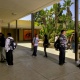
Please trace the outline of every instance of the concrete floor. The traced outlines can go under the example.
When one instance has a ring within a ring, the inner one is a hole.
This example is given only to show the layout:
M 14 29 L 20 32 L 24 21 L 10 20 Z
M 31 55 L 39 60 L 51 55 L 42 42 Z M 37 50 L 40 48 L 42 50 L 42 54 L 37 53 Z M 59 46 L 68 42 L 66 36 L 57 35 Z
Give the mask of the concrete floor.
M 43 49 L 42 47 L 38 47 L 37 57 L 32 57 L 31 54 L 32 56 L 32 52 L 30 48 L 30 43 L 19 43 L 21 44 L 17 44 L 19 45 L 14 52 L 14 64 L 13 66 L 9 66 L 5 64 L 7 63 L 0 63 L 0 80 L 80 80 L 80 70 L 79 68 L 75 66 L 74 55 L 71 50 L 67 50 L 66 53 L 66 63 L 62 66 L 58 65 L 58 56 L 59 58 L 58 54 L 59 55 L 58 51 L 56 51 L 53 49 L 48 48 L 47 50 L 48 54 L 48 58 L 43 57 L 44 55 Z

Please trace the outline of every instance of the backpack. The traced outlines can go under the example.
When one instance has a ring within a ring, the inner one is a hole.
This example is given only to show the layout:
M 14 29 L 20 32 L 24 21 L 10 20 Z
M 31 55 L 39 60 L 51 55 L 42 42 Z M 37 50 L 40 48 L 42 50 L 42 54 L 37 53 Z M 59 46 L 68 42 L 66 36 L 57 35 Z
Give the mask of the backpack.
M 13 39 L 7 38 L 10 39 L 10 43 L 9 46 L 11 50 L 14 50 L 16 48 L 16 44 Z
M 34 36 L 32 43 L 33 47 L 34 46 L 36 39 Z
M 58 50 L 60 46 L 60 42 L 59 37 L 56 41 L 55 43 L 54 41 L 54 47 L 57 51 Z

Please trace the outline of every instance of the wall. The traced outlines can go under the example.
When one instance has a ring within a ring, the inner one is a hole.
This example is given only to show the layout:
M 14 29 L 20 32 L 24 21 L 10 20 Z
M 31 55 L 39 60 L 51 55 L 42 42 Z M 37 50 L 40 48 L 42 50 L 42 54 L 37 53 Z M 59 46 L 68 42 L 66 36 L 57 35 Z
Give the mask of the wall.
M 32 39 L 27 39 L 25 40 L 24 37 L 24 31 L 27 30 L 29 32 L 30 29 L 18 29 L 17 32 L 17 41 L 20 42 L 25 41 L 30 40 Z M 7 33 L 9 33 L 9 31 L 12 35 L 12 36 L 16 42 L 16 29 L 14 29 L 2 28 L 2 32 L 5 36 L 6 37 L 7 37 Z M 39 33 L 39 29 L 35 29 L 35 33 L 39 34 L 37 33 Z
M 19 41 L 23 41 L 23 29 L 19 29 Z
M 19 29 L 19 41 L 26 41 L 31 40 L 31 29 Z M 34 34 L 38 34 L 39 33 L 39 29 L 35 29 L 34 32 Z
M 16 40 L 16 36 L 15 32 L 16 34 L 16 29 L 10 29 L 10 31 L 6 28 L 2 28 L 2 32 L 5 36 L 6 37 L 7 37 L 7 33 L 11 32 L 9 33 L 11 33 L 13 38 L 15 39 L 13 40 Z

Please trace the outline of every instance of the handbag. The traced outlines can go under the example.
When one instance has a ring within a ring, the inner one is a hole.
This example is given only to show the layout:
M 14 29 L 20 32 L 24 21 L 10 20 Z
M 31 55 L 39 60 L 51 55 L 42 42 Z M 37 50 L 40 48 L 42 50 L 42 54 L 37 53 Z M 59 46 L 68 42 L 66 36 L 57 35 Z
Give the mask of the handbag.
M 46 43 L 48 44 L 43 44 L 44 47 L 48 48 L 50 45 L 50 43 Z

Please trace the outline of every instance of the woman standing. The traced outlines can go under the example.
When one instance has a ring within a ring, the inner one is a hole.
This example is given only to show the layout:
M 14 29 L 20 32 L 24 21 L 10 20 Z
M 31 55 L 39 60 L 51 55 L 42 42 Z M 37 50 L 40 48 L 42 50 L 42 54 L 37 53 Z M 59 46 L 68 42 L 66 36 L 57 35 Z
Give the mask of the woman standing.
M 44 49 L 44 53 L 45 53 L 44 57 L 47 57 L 47 54 L 46 49 L 49 45 L 49 43 L 47 35 L 45 33 L 44 38 L 43 45 Z

